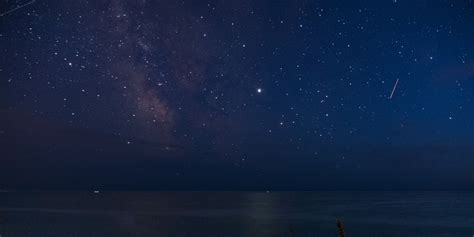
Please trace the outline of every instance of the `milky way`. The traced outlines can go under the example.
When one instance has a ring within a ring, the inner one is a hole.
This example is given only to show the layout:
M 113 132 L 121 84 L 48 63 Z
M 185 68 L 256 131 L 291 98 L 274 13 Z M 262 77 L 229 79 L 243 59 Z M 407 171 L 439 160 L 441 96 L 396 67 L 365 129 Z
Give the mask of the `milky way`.
M 315 187 L 334 174 L 346 173 L 339 179 L 362 186 L 382 182 L 401 185 L 410 181 L 397 179 L 399 173 L 405 173 L 421 185 L 427 181 L 417 177 L 443 173 L 444 186 L 457 180 L 460 185 L 470 185 L 474 178 L 468 170 L 472 167 L 474 92 L 474 51 L 473 4 L 469 1 L 359 1 L 344 2 L 324 1 L 179 1 L 111 0 L 54 2 L 46 0 L 6 1 L 0 4 L 0 98 L 2 148 L 8 148 L 5 160 L 0 162 L 11 179 L 22 172 L 13 171 L 17 162 L 29 166 L 37 175 L 43 164 L 57 164 L 57 178 L 65 170 L 80 173 L 76 163 L 96 168 L 97 177 L 115 177 L 132 166 L 145 167 L 151 170 L 139 172 L 141 180 L 178 180 L 191 185 L 194 181 L 222 185 L 218 180 L 233 172 L 228 183 L 240 184 L 237 177 L 243 178 L 242 185 Z M 371 181 L 366 174 L 381 176 L 380 181 Z

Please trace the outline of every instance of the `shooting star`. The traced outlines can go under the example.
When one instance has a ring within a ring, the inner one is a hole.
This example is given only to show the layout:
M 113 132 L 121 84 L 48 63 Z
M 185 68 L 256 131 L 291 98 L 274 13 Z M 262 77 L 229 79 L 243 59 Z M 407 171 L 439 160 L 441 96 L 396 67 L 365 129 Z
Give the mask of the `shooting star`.
M 393 96 L 398 84 L 399 80 L 398 77 L 393 88 L 391 92 L 391 94 L 389 98 L 390 99 L 392 99 Z
M 26 3 L 22 5 L 16 7 L 12 9 L 2 13 L 0 13 L 0 17 L 2 17 L 8 14 L 20 9 L 36 2 L 36 0 L 32 0 L 32 1 Z

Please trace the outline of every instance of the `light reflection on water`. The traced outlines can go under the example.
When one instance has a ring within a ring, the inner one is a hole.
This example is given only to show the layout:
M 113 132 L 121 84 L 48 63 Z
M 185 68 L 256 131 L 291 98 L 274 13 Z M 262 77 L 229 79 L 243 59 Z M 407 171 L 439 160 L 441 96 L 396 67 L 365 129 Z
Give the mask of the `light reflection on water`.
M 2 237 L 17 236 L 336 236 L 335 220 L 340 217 L 344 222 L 347 235 L 352 237 L 373 236 L 472 236 L 474 232 L 474 193 L 464 192 L 276 192 L 269 193 L 261 192 L 102 192 L 98 194 L 83 192 L 38 192 L 34 193 L 4 192 L 0 194 L 0 233 Z

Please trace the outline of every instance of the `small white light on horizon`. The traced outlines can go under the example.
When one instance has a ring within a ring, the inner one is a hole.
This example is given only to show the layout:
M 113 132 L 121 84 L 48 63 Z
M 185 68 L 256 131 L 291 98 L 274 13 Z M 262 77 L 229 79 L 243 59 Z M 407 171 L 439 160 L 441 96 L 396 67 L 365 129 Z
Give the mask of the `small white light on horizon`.
M 261 88 L 257 88 L 257 93 L 262 93 L 262 89 Z

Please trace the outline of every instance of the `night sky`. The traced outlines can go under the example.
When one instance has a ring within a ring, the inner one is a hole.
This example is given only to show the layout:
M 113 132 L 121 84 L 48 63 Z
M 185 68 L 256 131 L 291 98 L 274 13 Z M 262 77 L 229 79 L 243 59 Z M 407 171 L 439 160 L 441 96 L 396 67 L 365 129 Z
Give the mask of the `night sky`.
M 0 189 L 130 189 L 243 190 L 412 189 L 474 189 L 474 2 L 458 0 L 291 1 L 275 0 L 183 0 L 161 0 L 35 1 L 5 0 L 0 5 L 0 67 Z

